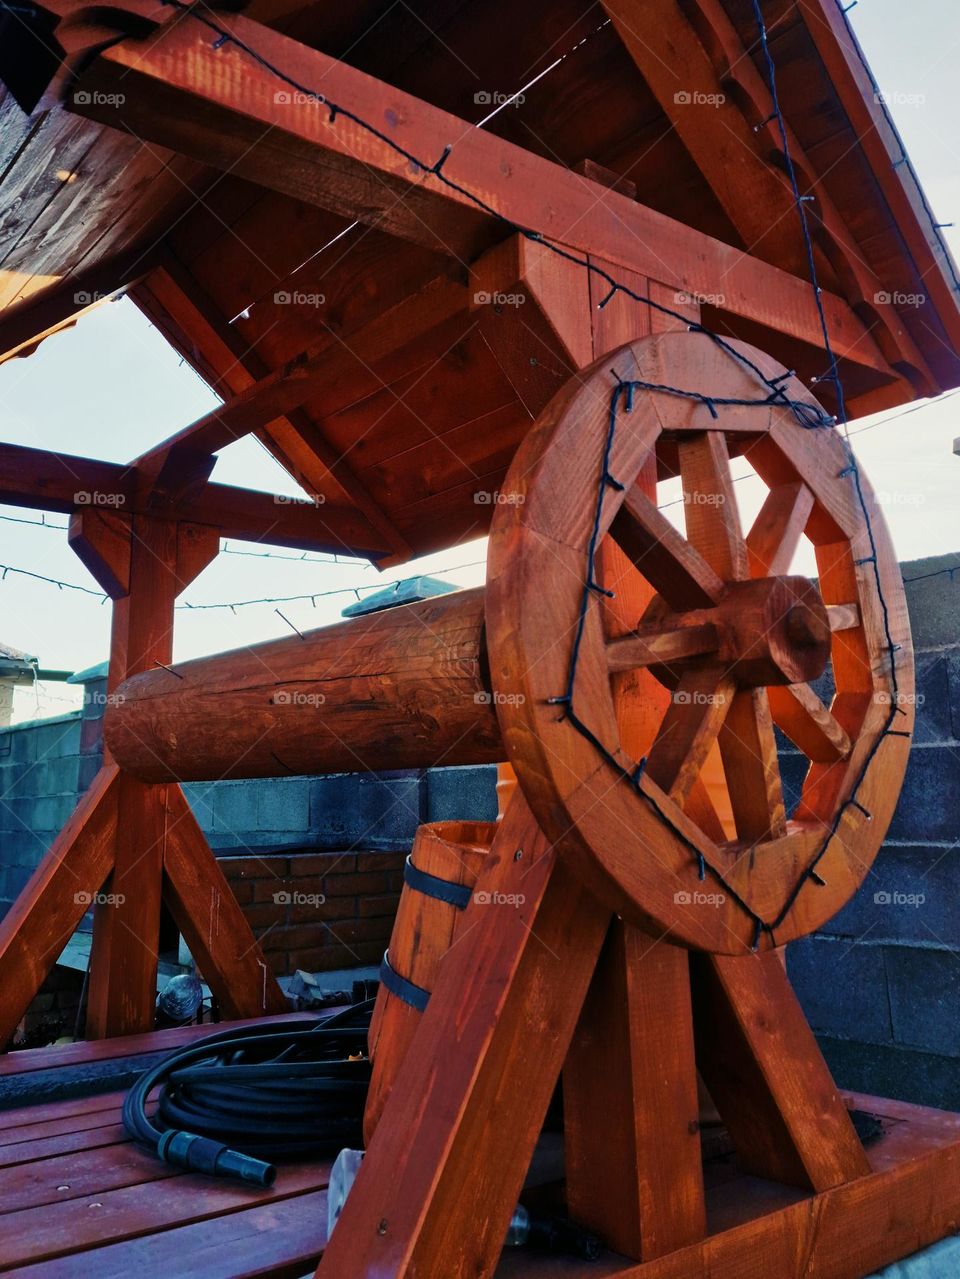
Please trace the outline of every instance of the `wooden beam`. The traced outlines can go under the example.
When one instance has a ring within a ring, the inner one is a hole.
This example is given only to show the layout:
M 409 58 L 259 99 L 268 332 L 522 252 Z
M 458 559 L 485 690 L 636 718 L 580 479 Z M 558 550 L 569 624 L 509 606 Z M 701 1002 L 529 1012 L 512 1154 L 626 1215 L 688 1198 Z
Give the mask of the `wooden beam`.
M 216 527 L 223 537 L 256 541 L 307 550 L 379 557 L 389 549 L 363 516 L 350 507 L 321 503 L 209 483 L 162 512 L 181 520 Z M 95 508 L 132 515 L 162 513 L 150 500 L 150 484 L 140 485 L 136 468 L 77 456 L 0 443 L 0 502 L 68 514 Z
M 616 920 L 612 924 L 568 1054 L 563 1077 L 567 1204 L 572 1219 L 596 1232 L 612 1251 L 646 1262 L 704 1238 L 706 1222 L 687 952 Z
M 428 171 L 453 143 L 442 177 L 482 194 L 484 204 L 516 225 L 533 228 L 580 252 L 596 253 L 615 264 L 659 279 L 666 260 L 675 268 L 677 287 L 694 294 L 715 292 L 722 278 L 727 312 L 820 348 L 822 336 L 808 283 L 485 132 L 322 53 L 239 16 L 220 14 L 215 21 L 299 83 L 321 87 L 325 96 L 367 120 L 429 168 L 417 169 L 408 159 L 343 114 L 333 119 L 313 102 L 277 101 L 283 81 L 261 69 L 237 46 L 213 41 L 210 28 L 189 17 L 158 31 L 148 42 L 122 41 L 93 60 L 77 82 L 91 101 L 70 107 L 106 123 L 118 123 L 117 107 L 102 105 L 102 94 L 123 92 L 122 124 L 143 137 L 302 200 L 370 223 L 468 262 L 510 230 L 463 192 L 444 184 Z M 897 377 L 848 303 L 827 292 L 822 296 L 838 356 L 871 371 L 878 383 Z M 268 129 L 271 145 L 258 145 Z
M 770 90 L 739 38 L 719 0 L 694 0 L 682 7 L 673 0 L 604 0 L 604 7 L 647 84 L 743 240 L 748 252 L 800 276 L 807 272 L 803 241 L 792 189 L 784 172 L 770 161 L 777 158 L 783 166 L 782 141 L 774 118 Z M 916 394 L 936 394 L 936 386 L 915 343 L 890 307 L 877 307 L 875 300 L 885 287 L 865 262 L 861 251 L 788 125 L 788 144 L 802 193 L 816 195 L 808 213 L 816 229 L 815 241 L 830 241 L 830 265 L 837 270 L 845 295 L 855 306 L 868 308 L 873 321 L 869 327 L 887 359 L 911 364 Z
M 253 432 L 309 494 L 333 496 L 360 512 L 391 552 L 379 565 L 404 561 L 413 555 L 409 543 L 376 503 L 340 452 L 330 444 L 317 418 L 381 390 L 410 357 L 406 355 L 431 331 L 451 329 L 449 337 L 438 336 L 438 347 L 451 340 L 469 324 L 467 287 L 442 276 L 361 326 L 342 335 L 323 325 L 321 340 L 277 370 L 269 371 L 254 351 L 247 348 L 214 312 L 185 270 L 168 257 L 135 294 L 152 313 L 159 304 L 187 334 L 204 333 L 203 353 L 214 365 L 223 389 L 235 392 L 226 402 L 137 459 L 136 466 L 147 474 L 157 474 L 171 454 L 183 449 L 213 452 Z M 300 409 L 309 402 L 313 415 Z
M 163 896 L 202 975 L 228 1017 L 244 1018 L 289 1011 L 290 1005 L 269 968 L 246 917 L 178 786 L 158 788 L 167 791 L 167 825 L 163 856 Z
M 699 1068 L 735 1144 L 743 1167 L 756 1176 L 821 1191 L 869 1174 L 869 1163 L 776 951 L 734 957 L 702 954 L 692 956 L 694 1020 Z
M 320 1279 L 367 1275 L 490 1275 L 493 1271 L 609 924 L 609 913 L 593 899 L 537 827 L 521 794 L 515 791 L 464 916 L 460 942 L 449 951 L 417 1033 L 416 1050 L 406 1054 L 355 1183 L 317 1272 Z
M 117 767 L 108 765 L 102 768 L 0 924 L 0 1052 L 6 1045 L 22 1017 L 111 871 L 117 824 Z

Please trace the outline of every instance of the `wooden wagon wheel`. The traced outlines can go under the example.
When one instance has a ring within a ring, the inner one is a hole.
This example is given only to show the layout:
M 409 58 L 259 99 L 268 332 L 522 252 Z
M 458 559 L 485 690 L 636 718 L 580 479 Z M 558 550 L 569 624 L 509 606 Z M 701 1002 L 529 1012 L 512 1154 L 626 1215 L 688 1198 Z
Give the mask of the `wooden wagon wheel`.
M 835 428 L 809 422 L 827 417 L 808 390 L 760 352 L 736 342 L 726 349 L 704 333 L 679 331 L 637 341 L 604 358 L 558 393 L 518 452 L 494 520 L 489 560 L 487 639 L 501 727 L 522 788 L 542 828 L 599 898 L 629 921 L 689 946 L 726 954 L 783 943 L 816 929 L 842 906 L 866 875 L 890 821 L 906 764 L 913 719 L 912 649 L 901 577 L 882 516 Z M 657 593 L 632 634 L 611 640 L 603 629 L 603 582 L 593 581 L 603 537 L 613 538 Z M 669 691 L 669 702 L 642 762 L 623 751 L 618 726 L 615 672 L 647 667 Z M 653 452 L 659 477 L 681 476 L 686 537 L 681 534 L 635 482 Z M 740 455 L 770 489 L 750 530 L 742 529 L 729 458 Z M 785 801 L 774 723 L 809 760 L 794 812 Z M 724 813 L 702 784 L 703 766 L 719 753 L 730 801 Z M 813 544 L 818 584 L 788 571 L 803 535 Z M 828 710 L 809 684 L 830 664 L 837 691 Z M 787 402 L 765 403 L 771 390 L 756 369 L 811 412 L 799 415 Z

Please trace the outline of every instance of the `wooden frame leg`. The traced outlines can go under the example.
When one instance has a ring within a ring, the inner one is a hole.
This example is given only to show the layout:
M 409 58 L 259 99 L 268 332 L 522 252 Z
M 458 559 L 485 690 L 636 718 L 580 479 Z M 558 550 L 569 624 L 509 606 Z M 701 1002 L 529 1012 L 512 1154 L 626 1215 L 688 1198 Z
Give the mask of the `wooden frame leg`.
M 498 831 L 456 944 L 446 955 L 439 980 L 417 1033 L 416 1050 L 407 1053 L 358 1177 L 316 1274 L 324 1279 L 366 1275 L 489 1275 L 493 1272 L 609 922 L 609 913 L 589 895 L 542 835 L 518 792 Z
M 228 1017 L 247 1018 L 288 1011 L 289 1004 L 267 964 L 244 913 L 202 833 L 178 785 L 167 788 L 167 827 L 163 861 L 164 876 L 163 895 L 200 971 Z
M 703 1239 L 706 1227 L 688 955 L 686 951 L 616 920 L 612 924 L 571 1045 L 563 1073 L 567 1200 L 570 1218 L 594 1230 L 612 1250 L 645 1262 Z
M 161 906 L 170 817 L 172 786 L 151 786 L 123 774 L 118 783 L 118 817 L 113 870 L 106 899 L 95 911 L 86 1034 L 92 1038 L 148 1031 L 154 1024 Z M 114 601 L 109 677 L 110 692 L 129 676 L 172 661 L 175 598 L 218 553 L 218 530 L 166 518 L 91 510 L 70 520 L 70 544 Z
M 118 771 L 114 765 L 102 768 L 15 903 L 0 924 L 0 1050 L 7 1042 L 97 893 L 101 889 L 111 872 L 117 827 Z
M 694 1023 L 699 1067 L 745 1167 L 758 1176 L 820 1192 L 871 1172 L 869 1162 L 776 951 L 742 956 L 692 955 Z

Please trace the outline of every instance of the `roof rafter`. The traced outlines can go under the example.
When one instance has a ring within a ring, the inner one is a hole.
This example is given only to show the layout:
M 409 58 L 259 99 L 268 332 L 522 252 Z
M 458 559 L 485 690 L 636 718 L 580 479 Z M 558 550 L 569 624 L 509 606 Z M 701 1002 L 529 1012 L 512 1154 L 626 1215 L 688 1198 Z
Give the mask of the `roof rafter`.
M 91 99 L 72 108 L 108 123 L 113 107 L 105 106 L 103 95 L 123 91 L 125 124 L 153 141 L 324 208 L 382 226 L 391 233 L 436 248 L 467 263 L 510 230 L 500 219 L 537 230 L 581 254 L 588 252 L 652 278 L 668 277 L 688 293 L 713 293 L 723 280 L 722 312 L 819 348 L 819 326 L 808 283 L 505 141 L 242 16 L 220 14 L 215 21 L 299 83 L 314 86 L 364 120 L 373 121 L 393 147 L 350 118 L 316 102 L 283 101 L 279 81 L 236 46 L 210 40 L 210 28 L 188 18 L 158 31 L 150 42 L 125 40 L 96 56 L 77 82 Z M 899 378 L 860 319 L 845 301 L 827 291 L 824 301 L 838 355 L 868 375 L 873 386 Z M 445 184 L 395 151 L 397 145 L 432 165 L 452 142 L 454 148 L 442 171 L 463 190 Z M 463 191 L 480 192 L 488 213 Z M 903 385 L 902 398 L 912 398 L 913 389 Z

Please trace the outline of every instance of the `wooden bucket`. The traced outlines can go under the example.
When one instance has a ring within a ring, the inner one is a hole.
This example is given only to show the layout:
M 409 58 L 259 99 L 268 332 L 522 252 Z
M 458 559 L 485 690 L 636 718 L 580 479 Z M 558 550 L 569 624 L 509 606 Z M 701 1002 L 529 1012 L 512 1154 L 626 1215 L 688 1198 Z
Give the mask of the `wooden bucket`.
M 390 943 L 381 971 L 381 981 L 367 1040 L 373 1067 L 364 1120 L 365 1141 L 368 1146 L 394 1080 L 417 1027 L 430 992 L 434 989 L 442 959 L 457 937 L 465 909 L 497 828 L 494 822 L 447 821 L 419 826 L 405 870 L 404 883 Z

